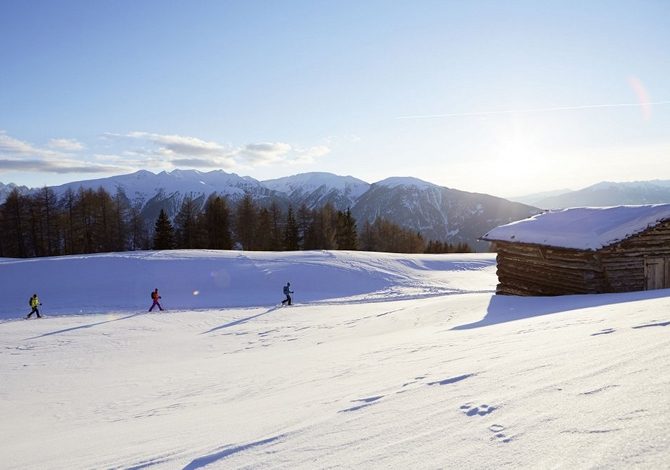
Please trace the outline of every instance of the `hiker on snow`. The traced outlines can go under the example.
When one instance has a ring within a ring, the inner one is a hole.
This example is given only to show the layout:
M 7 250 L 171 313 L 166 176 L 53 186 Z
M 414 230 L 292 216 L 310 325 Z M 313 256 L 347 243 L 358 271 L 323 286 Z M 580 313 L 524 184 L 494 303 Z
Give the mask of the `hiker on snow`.
M 283 292 L 286 296 L 286 299 L 285 299 L 281 302 L 283 306 L 286 302 L 289 306 L 292 304 L 292 300 L 290 294 L 294 293 L 290 289 L 290 282 L 286 282 L 288 283 L 283 287 Z
M 42 318 L 42 317 L 39 312 L 38 308 L 41 304 L 38 298 L 37 294 L 33 294 L 33 295 L 29 300 L 29 304 L 32 309 L 30 313 L 28 314 L 26 318 L 28 319 L 33 315 L 31 314 L 36 313 L 37 317 L 38 318 Z
M 149 312 L 151 312 L 156 305 L 162 312 L 164 310 L 163 309 L 158 300 L 162 298 L 161 297 L 158 292 L 158 288 L 155 288 L 155 290 L 151 292 L 151 298 L 153 302 L 151 308 L 150 306 Z

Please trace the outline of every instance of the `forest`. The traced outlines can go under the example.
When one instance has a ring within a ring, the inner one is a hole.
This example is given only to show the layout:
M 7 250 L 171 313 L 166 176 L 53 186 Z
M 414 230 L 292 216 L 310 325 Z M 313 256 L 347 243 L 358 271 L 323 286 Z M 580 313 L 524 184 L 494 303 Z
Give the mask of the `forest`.
M 156 249 L 239 249 L 257 251 L 332 250 L 357 250 L 404 253 L 429 253 L 470 252 L 471 248 L 466 244 L 453 245 L 444 241 L 434 240 L 427 241 L 418 233 L 381 218 L 358 225 L 350 210 L 338 210 L 329 204 L 317 209 L 310 209 L 303 205 L 295 210 L 290 206 L 283 211 L 275 201 L 266 207 L 258 205 L 248 194 L 235 204 L 223 195 L 212 194 L 203 203 L 201 198 L 185 197 L 172 220 L 163 208 L 155 219 L 149 220 L 139 204 L 133 205 L 122 191 L 112 195 L 103 188 L 69 190 L 59 197 L 51 188 L 46 187 L 25 195 L 15 188 L 0 206 L 0 257 L 23 258 Z

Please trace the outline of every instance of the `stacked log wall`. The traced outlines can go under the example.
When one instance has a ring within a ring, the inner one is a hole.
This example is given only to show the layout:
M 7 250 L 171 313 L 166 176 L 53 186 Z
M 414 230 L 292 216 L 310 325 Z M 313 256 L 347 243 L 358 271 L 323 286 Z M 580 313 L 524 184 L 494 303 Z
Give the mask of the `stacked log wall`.
M 498 284 L 496 293 L 514 295 L 551 295 L 584 294 L 637 291 L 646 289 L 645 268 L 645 259 L 651 257 L 670 257 L 670 221 L 666 221 L 658 225 L 621 242 L 596 251 L 556 248 L 530 244 L 502 242 L 496 242 Z
M 498 252 L 497 261 L 497 271 L 499 282 L 496 293 L 518 295 L 554 295 L 595 293 L 606 287 L 606 280 L 601 263 L 594 253 L 575 250 L 552 248 L 526 244 L 498 242 L 496 248 Z
M 666 221 L 639 234 L 631 237 L 621 242 L 605 248 L 598 253 L 601 257 L 610 286 L 609 292 L 623 292 L 643 290 L 646 288 L 645 269 L 645 259 L 656 257 L 670 257 L 670 221 Z

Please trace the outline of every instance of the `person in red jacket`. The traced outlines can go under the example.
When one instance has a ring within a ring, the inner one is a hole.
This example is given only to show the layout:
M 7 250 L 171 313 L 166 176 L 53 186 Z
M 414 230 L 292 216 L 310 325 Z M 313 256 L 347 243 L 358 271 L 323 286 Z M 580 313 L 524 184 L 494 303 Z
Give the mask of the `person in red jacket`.
M 163 309 L 158 300 L 162 298 L 161 297 L 158 292 L 158 288 L 156 288 L 151 294 L 151 298 L 153 302 L 151 308 L 150 306 L 149 312 L 151 312 L 152 311 L 154 307 L 158 306 L 161 312 Z

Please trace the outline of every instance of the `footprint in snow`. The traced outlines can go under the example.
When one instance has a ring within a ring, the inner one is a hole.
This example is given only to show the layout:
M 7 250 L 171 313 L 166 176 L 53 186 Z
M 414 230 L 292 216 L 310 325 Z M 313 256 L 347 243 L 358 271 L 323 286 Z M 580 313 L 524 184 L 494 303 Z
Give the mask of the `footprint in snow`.
M 468 416 L 484 416 L 490 414 L 498 408 L 485 404 L 477 406 L 473 406 L 470 402 L 461 406 L 460 409 Z
M 379 400 L 385 396 L 381 395 L 379 396 L 374 396 L 360 399 L 352 400 L 353 403 L 362 403 L 355 406 L 345 409 L 339 411 L 340 413 L 345 412 L 349 412 L 356 411 L 371 405 Z
M 611 328 L 606 328 L 608 329 L 604 329 L 599 332 L 591 334 L 591 336 L 596 336 L 601 335 L 610 334 L 615 332 L 615 330 Z
M 447 378 L 442 380 L 431 382 L 430 381 L 427 385 L 431 386 L 436 385 L 447 385 L 451 384 L 456 383 L 469 378 L 477 374 L 465 374 L 459 376 Z
M 488 429 L 494 434 L 491 440 L 496 441 L 503 443 L 509 443 L 513 438 L 507 436 L 504 432 L 505 428 L 504 426 L 497 424 L 492 424 Z

